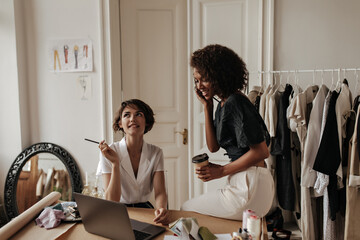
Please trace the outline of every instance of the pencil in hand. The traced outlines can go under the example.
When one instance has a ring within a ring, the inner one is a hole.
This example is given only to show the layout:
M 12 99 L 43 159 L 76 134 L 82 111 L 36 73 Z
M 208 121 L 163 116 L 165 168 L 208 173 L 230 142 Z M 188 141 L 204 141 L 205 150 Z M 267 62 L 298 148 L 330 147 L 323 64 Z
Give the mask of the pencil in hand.
M 98 141 L 96 141 L 89 139 L 85 138 L 84 140 L 88 141 L 93 143 L 100 144 Z

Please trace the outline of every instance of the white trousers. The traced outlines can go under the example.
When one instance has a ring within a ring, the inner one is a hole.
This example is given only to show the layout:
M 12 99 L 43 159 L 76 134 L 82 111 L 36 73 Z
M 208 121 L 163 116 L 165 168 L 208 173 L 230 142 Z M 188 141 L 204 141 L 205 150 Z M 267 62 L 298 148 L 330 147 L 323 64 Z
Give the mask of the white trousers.
M 242 220 L 243 211 L 249 209 L 255 211 L 257 216 L 262 217 L 266 215 L 270 209 L 273 202 L 274 194 L 274 182 L 270 172 L 267 168 L 259 167 L 251 167 L 244 171 L 240 172 L 228 176 L 227 182 L 224 188 L 208 192 L 198 197 L 188 200 L 182 205 L 181 210 L 188 211 L 193 211 L 204 214 L 229 219 L 238 220 Z

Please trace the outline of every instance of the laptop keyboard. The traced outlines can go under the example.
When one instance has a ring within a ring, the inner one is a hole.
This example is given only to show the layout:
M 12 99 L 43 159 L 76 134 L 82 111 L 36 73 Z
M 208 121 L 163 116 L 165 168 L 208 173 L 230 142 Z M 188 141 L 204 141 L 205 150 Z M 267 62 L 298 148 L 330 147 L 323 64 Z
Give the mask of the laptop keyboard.
M 135 235 L 135 239 L 138 240 L 143 240 L 150 236 L 152 234 L 150 234 L 136 230 L 133 230 L 133 231 Z

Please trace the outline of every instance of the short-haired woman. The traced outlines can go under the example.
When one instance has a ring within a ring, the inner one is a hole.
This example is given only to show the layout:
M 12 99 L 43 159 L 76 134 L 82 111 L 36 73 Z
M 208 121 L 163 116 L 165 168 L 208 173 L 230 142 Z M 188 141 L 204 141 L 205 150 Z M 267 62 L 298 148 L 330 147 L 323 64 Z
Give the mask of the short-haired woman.
M 113 122 L 113 130 L 125 132 L 125 136 L 121 141 L 113 143 L 109 145 L 103 141 L 100 142 L 99 147 L 101 151 L 99 165 L 98 163 L 97 175 L 102 175 L 104 182 L 106 199 L 124 203 L 129 207 L 154 208 L 149 201 L 153 188 L 155 192 L 155 215 L 154 222 L 168 224 L 167 197 L 165 185 L 163 150 L 154 145 L 146 143 L 143 138 L 144 134 L 151 130 L 155 121 L 153 110 L 145 103 L 138 99 L 132 99 L 123 102 L 117 112 Z

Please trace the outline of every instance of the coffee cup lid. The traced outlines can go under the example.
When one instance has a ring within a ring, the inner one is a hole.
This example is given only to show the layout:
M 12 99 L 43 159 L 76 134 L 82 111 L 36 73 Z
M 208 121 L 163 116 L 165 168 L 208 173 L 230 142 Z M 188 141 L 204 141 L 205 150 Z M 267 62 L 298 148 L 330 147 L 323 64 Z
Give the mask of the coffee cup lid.
M 208 160 L 209 157 L 208 156 L 206 153 L 201 154 L 197 155 L 192 158 L 192 163 L 200 163 L 204 161 Z

